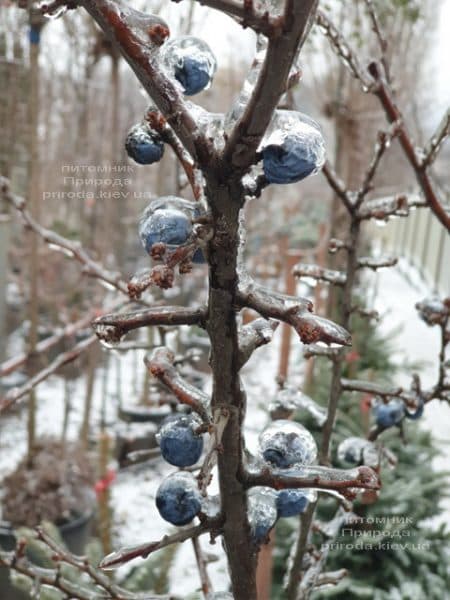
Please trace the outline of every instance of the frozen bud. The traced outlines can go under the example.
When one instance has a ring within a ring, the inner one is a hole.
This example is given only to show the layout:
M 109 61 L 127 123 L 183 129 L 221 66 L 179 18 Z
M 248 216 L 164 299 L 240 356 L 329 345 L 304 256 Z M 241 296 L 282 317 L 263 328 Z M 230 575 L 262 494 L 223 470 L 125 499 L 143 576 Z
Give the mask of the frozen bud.
M 183 88 L 185 95 L 190 96 L 194 95 L 208 88 L 210 85 L 217 67 L 216 60 L 208 44 L 199 38 L 192 36 L 183 36 L 169 41 L 163 48 L 162 55 L 162 59 L 165 66 L 171 75 L 180 83 Z
M 314 462 L 317 457 L 317 445 L 311 433 L 302 425 L 293 421 L 287 420 L 277 420 L 270 425 L 260 434 L 259 441 L 259 448 L 264 460 L 279 468 L 288 468 L 294 465 L 308 465 Z
M 276 501 L 277 495 L 275 491 L 268 487 L 254 487 L 249 490 L 248 495 L 248 519 L 250 526 L 253 539 L 257 544 L 264 542 L 277 519 L 277 510 Z
M 177 472 L 167 477 L 160 485 L 157 491 L 156 498 L 156 505 L 162 518 L 175 525 L 180 526 L 188 524 L 200 512 L 201 508 L 202 498 L 196 480 L 190 473 L 182 472 Z
M 262 141 L 260 149 L 262 154 L 264 175 L 269 183 L 287 184 L 299 181 L 308 176 L 317 173 L 323 165 L 325 160 L 325 145 L 320 126 L 313 120 L 300 112 L 277 110 L 266 134 Z

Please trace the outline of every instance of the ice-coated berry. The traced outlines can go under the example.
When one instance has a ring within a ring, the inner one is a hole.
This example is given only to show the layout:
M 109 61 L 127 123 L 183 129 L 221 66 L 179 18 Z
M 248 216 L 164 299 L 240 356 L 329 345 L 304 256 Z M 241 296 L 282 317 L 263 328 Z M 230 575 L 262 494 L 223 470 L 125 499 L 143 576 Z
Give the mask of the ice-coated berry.
M 266 487 L 254 487 L 249 490 L 248 495 L 248 519 L 250 526 L 253 540 L 257 543 L 263 542 L 267 537 L 270 531 L 274 526 L 277 519 L 276 493 L 273 489 Z
M 196 213 L 196 208 L 192 202 L 173 196 L 166 196 L 152 201 L 145 210 L 141 218 L 139 226 L 139 233 L 142 244 L 146 251 L 150 254 L 153 245 L 161 242 L 167 245 L 169 249 L 174 249 L 186 243 L 192 232 L 192 219 Z
M 376 422 L 379 427 L 384 428 L 388 428 L 398 424 L 401 422 L 405 415 L 405 406 L 403 401 L 394 399 L 387 403 L 388 404 L 381 403 L 375 406 L 374 411 Z
M 325 158 L 325 146 L 320 127 L 316 122 L 301 113 L 290 111 L 277 111 L 271 124 L 267 135 L 263 140 L 261 150 L 262 154 L 264 175 L 269 183 L 286 184 L 297 182 L 312 174 L 316 173 L 323 165 Z
M 193 36 L 184 36 L 174 39 L 166 44 L 163 49 L 163 62 L 178 82 L 182 85 L 185 95 L 190 96 L 194 95 L 205 89 L 211 84 L 216 68 L 216 60 L 209 46 L 202 40 Z
M 156 505 L 161 516 L 165 520 L 175 525 L 180 526 L 188 524 L 198 514 L 201 509 L 202 498 L 195 479 L 191 474 L 183 472 L 177 472 L 167 477 L 160 485 L 157 491 L 156 498 Z
M 349 437 L 342 441 L 338 446 L 337 455 L 339 461 L 344 467 L 366 465 L 376 467 L 379 463 L 379 454 L 374 444 L 366 439 L 358 437 Z
M 158 433 L 157 438 L 163 458 L 169 463 L 175 466 L 181 467 L 192 466 L 199 460 L 203 449 L 203 439 L 201 435 L 197 435 L 195 431 L 201 424 L 198 418 L 192 415 L 180 415 L 173 419 L 170 419 L 163 423 Z
M 288 468 L 294 465 L 308 465 L 315 461 L 317 457 L 317 446 L 313 437 L 309 431 L 302 425 L 293 421 L 287 420 L 277 420 L 267 427 L 259 436 L 259 448 L 264 460 L 280 468 Z
M 292 517 L 304 512 L 309 501 L 310 497 L 308 493 L 305 493 L 309 490 L 293 489 L 289 489 L 291 488 L 278 491 L 276 501 L 276 505 L 278 513 L 278 517 Z
M 157 162 L 162 158 L 164 151 L 164 145 L 158 133 L 151 130 L 149 126 L 145 123 L 139 123 L 131 128 L 126 138 L 125 145 L 126 150 L 129 157 L 139 164 L 144 165 L 148 165 Z

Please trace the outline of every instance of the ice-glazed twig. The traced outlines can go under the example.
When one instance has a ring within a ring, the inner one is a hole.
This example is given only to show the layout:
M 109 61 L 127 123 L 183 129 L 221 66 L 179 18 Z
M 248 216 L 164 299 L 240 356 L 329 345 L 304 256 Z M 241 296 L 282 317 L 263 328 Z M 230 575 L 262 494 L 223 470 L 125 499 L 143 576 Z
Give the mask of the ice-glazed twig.
M 422 208 L 427 205 L 420 194 L 398 194 L 393 196 L 389 196 L 368 201 L 359 208 L 357 215 L 360 220 L 367 220 L 371 219 L 384 220 L 390 216 L 407 217 L 414 208 Z
M 355 492 L 351 492 L 353 488 L 378 490 L 381 486 L 378 474 L 369 467 L 363 466 L 348 470 L 338 469 L 321 466 L 304 466 L 280 470 L 273 470 L 269 468 L 258 471 L 249 470 L 245 471 L 242 477 L 243 483 L 249 487 L 258 486 L 268 486 L 276 489 L 299 488 L 312 488 L 339 491 L 344 494 L 349 489 L 353 498 Z
M 372 61 L 368 68 L 370 73 L 377 85 L 374 89 L 374 93 L 378 98 L 385 112 L 388 119 L 391 123 L 402 123 L 398 128 L 398 138 L 404 153 L 410 164 L 414 172 L 429 207 L 445 228 L 450 232 L 450 214 L 447 207 L 443 206 L 438 197 L 433 183 L 426 168 L 427 164 L 423 165 L 410 134 L 405 125 L 402 114 L 394 100 L 392 92 L 388 84 L 382 74 L 378 63 Z
M 169 35 L 169 29 L 166 23 L 158 17 L 139 12 L 126 5 L 126 10 L 118 0 L 80 0 L 80 4 L 86 9 L 107 36 L 118 48 L 155 104 L 164 116 L 184 146 L 196 162 L 206 165 L 215 157 L 214 147 L 198 129 L 194 118 L 190 113 L 178 87 L 161 66 L 157 49 Z
M 313 264 L 298 263 L 293 267 L 292 274 L 296 277 L 300 278 L 305 277 L 311 278 L 318 281 L 323 281 L 333 285 L 340 286 L 344 285 L 346 280 L 346 275 L 342 272 L 321 267 L 317 265 Z
M 326 541 L 321 547 L 319 555 L 313 558 L 313 563 L 305 572 L 302 578 L 298 591 L 298 600 L 305 600 L 310 597 L 311 590 L 322 585 L 336 584 L 347 575 L 347 571 L 344 569 L 331 573 L 322 573 L 326 563 L 332 545 L 330 542 L 335 539 L 346 522 L 350 521 L 353 517 L 352 513 L 346 513 L 340 509 L 337 514 L 326 526 L 325 532 L 326 534 Z
M 160 347 L 154 350 L 151 356 L 147 355 L 144 359 L 145 364 L 151 374 L 167 387 L 176 397 L 180 403 L 190 406 L 202 419 L 205 424 L 210 424 L 211 420 L 208 410 L 209 396 L 185 380 L 178 372 L 173 364 L 175 356 L 168 348 Z
M 334 51 L 348 68 L 350 72 L 356 79 L 360 80 L 365 89 L 369 91 L 373 84 L 371 78 L 367 76 L 366 71 L 361 65 L 356 54 L 351 48 L 347 41 L 335 26 L 327 15 L 321 10 L 317 11 L 316 22 L 330 42 Z
M 321 341 L 327 344 L 351 345 L 351 336 L 344 328 L 324 318 L 311 313 L 311 303 L 307 300 L 270 292 L 265 288 L 256 285 L 250 281 L 245 281 L 239 289 L 237 299 L 241 307 L 246 307 L 254 309 L 266 318 L 273 318 L 287 323 L 294 328 L 303 343 L 309 344 Z
M 273 334 L 279 325 L 278 321 L 272 320 L 271 319 L 257 318 L 250 323 L 241 327 L 239 331 L 239 353 L 238 360 L 239 370 L 243 367 L 250 358 L 256 349 L 268 343 L 272 340 Z
M 25 556 L 26 544 L 25 540 L 19 540 L 15 550 L 10 552 L 0 551 L 0 566 L 6 567 L 30 578 L 40 585 L 44 585 L 61 591 L 65 597 L 77 600 L 176 600 L 176 596 L 150 594 L 146 593 L 133 593 L 118 586 L 108 577 L 93 567 L 85 557 L 75 556 L 57 544 L 42 530 L 38 529 L 37 538 L 47 546 L 52 552 L 51 560 L 55 564 L 55 568 L 43 568 L 36 565 Z M 62 574 L 61 567 L 63 563 L 69 564 L 77 569 L 85 581 L 75 582 L 70 580 Z
M 358 260 L 358 268 L 367 268 L 375 271 L 381 268 L 385 268 L 394 266 L 398 263 L 398 258 L 393 256 L 378 257 L 380 258 L 372 257 L 360 257 Z
M 439 125 L 427 144 L 424 149 L 424 157 L 421 164 L 422 168 L 426 168 L 432 165 L 444 143 L 450 134 L 450 107 L 444 115 Z
M 63 366 L 75 360 L 93 344 L 97 341 L 97 337 L 94 335 L 91 336 L 81 341 L 68 351 L 60 354 L 46 367 L 25 382 L 22 386 L 11 389 L 6 394 L 0 401 L 0 413 L 18 404 L 20 400 L 26 396 L 37 386 L 55 373 Z
M 79 242 L 70 240 L 40 225 L 31 215 L 27 210 L 25 200 L 13 194 L 10 190 L 9 181 L 3 177 L 0 177 L 0 190 L 1 196 L 19 212 L 26 225 L 36 233 L 51 247 L 64 251 L 68 257 L 72 258 L 82 264 L 83 268 L 82 273 L 102 281 L 109 286 L 114 288 L 128 296 L 128 290 L 125 282 L 119 273 L 111 271 L 105 268 L 99 263 L 93 260 Z
M 175 306 L 163 306 L 130 312 L 108 314 L 98 318 L 93 321 L 92 326 L 99 339 L 107 344 L 118 344 L 127 333 L 138 328 L 151 326 L 202 325 L 206 316 L 206 310 L 204 307 L 198 308 L 186 308 Z
M 373 181 L 380 165 L 382 157 L 390 146 L 392 140 L 397 134 L 400 123 L 393 122 L 388 132 L 379 131 L 377 135 L 377 142 L 375 146 L 374 155 L 365 173 L 361 187 L 358 191 L 354 205 L 356 209 L 360 206 L 372 188 Z
M 195 200 L 201 200 L 203 193 L 202 174 L 197 168 L 192 158 L 178 138 L 161 113 L 151 110 L 146 113 L 146 118 L 153 129 L 159 132 L 164 142 L 170 145 L 184 170 L 192 190 Z
M 114 552 L 103 558 L 99 565 L 100 569 L 108 570 L 117 568 L 136 558 L 146 558 L 151 554 L 167 546 L 194 538 L 206 533 L 210 532 L 216 536 L 220 533 L 222 522 L 222 518 L 205 520 L 197 525 L 183 528 L 171 535 L 165 535 L 161 540 L 142 544 L 130 547 L 126 547 Z
M 197 478 L 201 492 L 205 495 L 206 491 L 211 479 L 211 472 L 217 462 L 217 453 L 222 451 L 221 441 L 222 439 L 223 433 L 228 423 L 230 415 L 229 409 L 227 407 L 219 408 L 214 411 L 212 426 L 210 428 L 210 435 L 209 442 L 203 463 Z
M 326 179 L 328 183 L 335 193 L 337 197 L 339 197 L 350 214 L 353 212 L 353 198 L 351 194 L 347 189 L 342 181 L 337 174 L 329 161 L 326 161 L 322 169 L 322 172 Z
M 283 15 L 283 27 L 276 36 L 270 37 L 264 61 L 252 94 L 243 114 L 234 127 L 230 134 L 222 156 L 221 167 L 224 171 L 224 176 L 233 168 L 246 169 L 255 162 L 257 149 L 265 132 L 287 82 L 292 65 L 304 40 L 304 35 L 317 8 L 318 0 L 303 0 L 303 2 L 292 2 L 288 0 L 285 4 L 285 11 Z
M 242 1 L 230 0 L 197 0 L 200 4 L 217 10 L 237 20 L 244 28 L 248 27 L 252 29 L 256 32 L 268 36 L 273 36 L 280 28 L 283 22 L 278 18 L 274 18 L 270 16 L 268 12 L 261 12 L 255 8 L 254 0 L 246 0 Z M 181 2 L 181 0 L 171 0 L 175 3 Z
M 371 22 L 373 31 L 377 39 L 381 54 L 381 63 L 383 67 L 386 80 L 390 82 L 390 71 L 388 59 L 387 54 L 388 45 L 387 40 L 382 30 L 378 15 L 375 8 L 374 4 L 372 0 L 364 0 L 366 5 L 367 9 Z

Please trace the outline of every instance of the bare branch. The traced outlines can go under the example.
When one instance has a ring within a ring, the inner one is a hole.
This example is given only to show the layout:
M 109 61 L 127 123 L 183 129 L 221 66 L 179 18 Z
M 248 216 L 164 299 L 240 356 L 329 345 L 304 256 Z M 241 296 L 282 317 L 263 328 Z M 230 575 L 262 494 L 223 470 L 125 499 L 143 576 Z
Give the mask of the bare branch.
M 201 583 L 202 592 L 206 600 L 210 599 L 210 595 L 213 591 L 212 585 L 207 570 L 207 564 L 201 548 L 200 543 L 198 537 L 194 537 L 192 540 L 193 547 L 196 560 Z
M 52 247 L 63 250 L 69 257 L 74 259 L 83 265 L 83 273 L 89 276 L 93 277 L 118 290 L 122 293 L 128 296 L 128 291 L 127 286 L 119 273 L 107 270 L 99 263 L 93 260 L 83 248 L 79 242 L 75 242 L 64 237 L 38 224 L 27 210 L 25 200 L 13 194 L 10 190 L 9 181 L 3 177 L 0 177 L 0 193 L 3 199 L 13 206 L 16 210 L 20 212 L 23 219 L 27 226 L 35 232 L 48 244 Z
M 176 85 L 167 75 L 160 65 L 157 49 L 169 34 L 168 26 L 161 18 L 136 11 L 127 5 L 125 10 L 120 10 L 120 0 L 80 0 L 81 5 L 86 9 L 110 40 L 117 46 L 143 86 L 195 161 L 203 165 L 208 164 L 215 155 L 214 148 L 198 130 L 195 120 L 188 110 L 181 93 Z
M 367 202 L 358 209 L 357 217 L 361 220 L 377 219 L 380 220 L 387 220 L 389 216 L 407 217 L 414 208 L 422 208 L 428 206 L 419 194 L 397 194 L 397 195 L 378 198 Z
M 210 482 L 212 470 L 217 462 L 217 452 L 224 452 L 221 443 L 223 434 L 230 417 L 230 410 L 226 407 L 219 407 L 214 410 L 212 427 L 210 429 L 210 434 L 209 445 L 206 452 L 203 464 L 197 477 L 199 483 L 199 487 L 202 493 L 206 496 L 206 490 Z
M 338 197 L 341 199 L 348 212 L 352 215 L 353 209 L 353 201 L 352 196 L 334 170 L 331 164 L 327 160 L 322 169 L 322 172 L 327 180 L 330 186 Z
M 344 286 L 346 279 L 346 275 L 342 272 L 324 268 L 314 264 L 297 263 L 293 268 L 292 273 L 294 276 L 299 278 L 306 277 L 314 279 L 318 281 L 323 281 L 336 286 Z
M 43 340 L 37 344 L 32 356 L 33 356 L 33 360 L 40 355 L 46 352 L 65 339 L 70 338 L 83 329 L 89 326 L 94 316 L 98 315 L 98 311 L 94 311 L 74 323 L 70 323 L 64 327 L 61 331 Z M 8 375 L 24 365 L 31 357 L 30 353 L 22 353 L 0 364 L 0 377 Z
M 210 399 L 208 395 L 189 383 L 181 376 L 173 365 L 175 357 L 173 353 L 167 348 L 163 347 L 155 348 L 150 358 L 148 355 L 143 359 L 151 374 L 160 381 L 176 396 L 180 403 L 190 406 L 194 411 L 200 415 L 202 419 L 206 424 L 210 424 L 211 418 L 208 411 L 208 407 Z
M 174 306 L 162 306 L 148 309 L 130 312 L 108 314 L 98 318 L 93 321 L 92 326 L 99 339 L 105 343 L 113 345 L 118 344 L 128 332 L 143 327 L 155 326 L 196 325 L 202 326 L 206 316 L 206 310 L 204 307 L 198 308 L 186 308 Z
M 277 489 L 284 489 L 293 488 L 297 489 L 310 488 L 340 491 L 345 496 L 347 489 L 354 498 L 353 488 L 378 490 L 382 486 L 377 473 L 369 467 L 363 466 L 348 470 L 331 468 L 323 466 L 303 466 L 277 470 L 268 468 L 258 471 L 249 470 L 244 473 L 242 479 L 244 484 L 249 487 L 258 486 L 265 486 Z
M 99 568 L 106 570 L 117 568 L 136 558 L 140 557 L 145 559 L 151 554 L 167 546 L 195 538 L 207 532 L 212 532 L 217 536 L 220 532 L 222 519 L 210 519 L 203 522 L 198 525 L 183 528 L 172 535 L 165 535 L 160 541 L 146 543 L 130 547 L 126 547 L 112 553 L 105 557 L 99 564 Z
M 279 320 L 290 324 L 296 331 L 303 343 L 309 344 L 321 341 L 327 344 L 351 345 L 351 338 L 349 333 L 342 327 L 324 318 L 310 313 L 311 303 L 301 298 L 286 296 L 269 292 L 265 289 L 252 283 L 247 282 L 238 292 L 237 299 L 241 307 L 247 307 L 255 310 L 265 317 Z
M 358 259 L 358 268 L 368 268 L 375 271 L 381 268 L 391 267 L 396 265 L 398 262 L 398 258 L 393 256 L 377 257 L 362 257 Z
M 437 156 L 445 141 L 450 134 L 450 107 L 444 115 L 438 127 L 435 132 L 431 137 L 428 143 L 424 149 L 424 157 L 421 164 L 422 168 L 426 168 L 433 164 Z
M 58 355 L 50 364 L 24 383 L 22 386 L 11 389 L 7 393 L 0 401 L 0 414 L 13 406 L 17 405 L 19 401 L 26 396 L 38 385 L 56 372 L 63 366 L 73 361 L 98 340 L 94 334 L 77 344 L 70 350 Z
M 248 27 L 252 29 L 257 33 L 260 33 L 270 37 L 275 34 L 280 27 L 281 23 L 279 18 L 272 18 L 267 12 L 261 13 L 255 8 L 253 0 L 245 0 L 242 2 L 234 0 L 197 0 L 200 4 L 217 10 L 237 20 L 244 28 Z M 178 3 L 182 0 L 171 0 Z

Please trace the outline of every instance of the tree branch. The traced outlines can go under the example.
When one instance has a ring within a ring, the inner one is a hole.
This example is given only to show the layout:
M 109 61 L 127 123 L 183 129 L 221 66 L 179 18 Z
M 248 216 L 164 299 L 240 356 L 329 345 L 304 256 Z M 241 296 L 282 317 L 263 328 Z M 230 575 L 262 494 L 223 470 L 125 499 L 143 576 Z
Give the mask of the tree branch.
M 144 359 L 144 362 L 151 374 L 160 381 L 176 396 L 180 403 L 190 406 L 195 412 L 199 414 L 205 424 L 211 424 L 211 418 L 208 411 L 208 407 L 210 399 L 208 395 L 189 383 L 181 376 L 173 365 L 175 356 L 168 348 L 160 347 L 154 350 L 151 357 L 147 355 Z
M 173 306 L 162 306 L 143 310 L 121 313 L 111 313 L 98 318 L 93 321 L 92 326 L 98 338 L 106 344 L 118 344 L 127 333 L 131 331 L 142 327 L 157 326 L 192 325 L 203 326 L 206 313 L 205 307 L 197 308 L 188 308 Z

